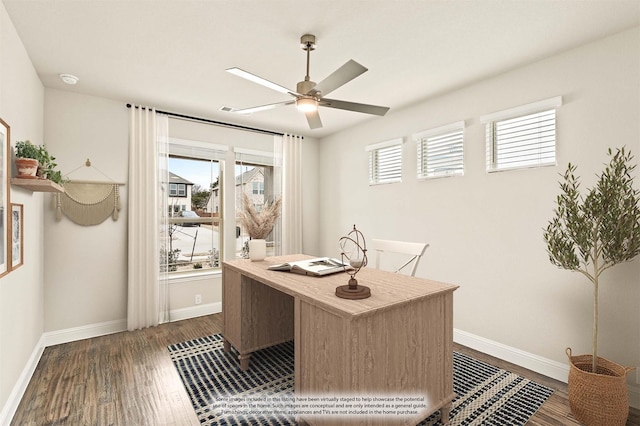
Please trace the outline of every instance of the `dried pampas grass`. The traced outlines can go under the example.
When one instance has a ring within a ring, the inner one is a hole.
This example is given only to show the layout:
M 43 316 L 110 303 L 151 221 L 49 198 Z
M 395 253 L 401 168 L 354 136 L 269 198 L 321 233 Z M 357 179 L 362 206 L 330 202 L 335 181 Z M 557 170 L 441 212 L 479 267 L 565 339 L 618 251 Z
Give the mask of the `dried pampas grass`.
M 246 194 L 243 194 L 243 199 L 244 209 L 240 214 L 240 219 L 241 223 L 245 228 L 247 232 L 252 239 L 265 239 L 272 230 L 280 213 L 281 199 L 280 197 L 276 198 L 274 202 L 270 203 L 266 202 L 260 212 L 258 213 Z

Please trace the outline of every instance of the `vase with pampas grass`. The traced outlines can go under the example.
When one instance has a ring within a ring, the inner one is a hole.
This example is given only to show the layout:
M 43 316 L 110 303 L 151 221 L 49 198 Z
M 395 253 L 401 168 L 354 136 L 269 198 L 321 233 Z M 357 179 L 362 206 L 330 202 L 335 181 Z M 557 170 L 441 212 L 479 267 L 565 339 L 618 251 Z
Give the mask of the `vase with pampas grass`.
M 243 194 L 243 209 L 240 213 L 240 221 L 250 238 L 249 243 L 249 258 L 253 261 L 262 261 L 266 256 L 266 242 L 265 238 L 271 233 L 280 214 L 281 198 L 277 198 L 271 203 L 266 202 L 259 213 L 255 208 L 246 194 Z

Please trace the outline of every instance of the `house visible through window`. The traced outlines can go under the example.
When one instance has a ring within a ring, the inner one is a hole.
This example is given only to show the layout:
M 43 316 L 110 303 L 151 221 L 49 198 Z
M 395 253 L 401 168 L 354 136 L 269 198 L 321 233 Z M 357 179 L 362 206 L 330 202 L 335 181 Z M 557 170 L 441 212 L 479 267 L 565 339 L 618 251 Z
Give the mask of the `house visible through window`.
M 235 195 L 236 217 L 236 256 L 241 258 L 248 257 L 248 243 L 250 236 L 240 222 L 238 213 L 244 209 L 244 196 L 257 212 L 261 212 L 265 204 L 273 202 L 279 194 L 277 180 L 274 153 L 269 151 L 260 151 L 251 149 L 235 148 Z M 278 221 L 271 233 L 266 237 L 267 247 L 267 256 L 280 255 L 280 225 Z
M 390 141 L 380 143 L 367 146 L 366 149 L 369 154 L 369 185 L 400 182 L 402 178 L 402 139 L 395 139 Z
M 417 141 L 418 173 L 418 178 L 427 178 L 460 175 L 464 175 L 464 158 L 463 154 L 464 128 L 465 122 L 460 122 L 421 132 L 415 135 L 415 140 Z
M 481 121 L 486 124 L 486 149 L 487 171 L 491 172 L 518 168 L 543 166 L 556 164 L 556 108 L 562 104 L 562 97 L 557 97 L 481 117 Z
M 197 142 L 172 141 L 169 145 L 168 176 L 167 193 L 166 197 L 167 223 L 160 231 L 161 247 L 160 251 L 161 269 L 176 274 L 207 272 L 220 269 L 222 240 L 221 235 L 223 220 L 219 203 L 220 199 L 221 165 L 225 154 L 209 148 L 197 149 Z M 218 198 L 211 196 L 215 192 Z
M 257 213 L 261 212 L 265 202 L 272 202 L 274 198 L 274 167 L 270 165 L 249 164 L 243 161 L 236 162 L 236 183 L 235 187 L 236 209 L 238 211 L 244 208 L 243 200 L 245 195 Z M 236 255 L 241 258 L 248 256 L 248 246 L 249 236 L 239 220 L 237 219 L 237 226 L 239 230 L 240 238 L 236 247 Z M 267 256 L 275 255 L 275 248 L 274 233 L 272 232 L 267 238 Z

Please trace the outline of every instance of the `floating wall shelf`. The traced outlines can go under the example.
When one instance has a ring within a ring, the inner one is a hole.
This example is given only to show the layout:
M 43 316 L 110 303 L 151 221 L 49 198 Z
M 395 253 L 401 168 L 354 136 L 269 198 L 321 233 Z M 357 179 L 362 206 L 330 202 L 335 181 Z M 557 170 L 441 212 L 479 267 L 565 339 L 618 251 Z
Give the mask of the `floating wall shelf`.
M 61 186 L 49 180 L 45 179 L 33 179 L 15 178 L 11 178 L 11 184 L 13 185 L 20 186 L 35 192 L 54 192 L 63 193 L 65 189 Z

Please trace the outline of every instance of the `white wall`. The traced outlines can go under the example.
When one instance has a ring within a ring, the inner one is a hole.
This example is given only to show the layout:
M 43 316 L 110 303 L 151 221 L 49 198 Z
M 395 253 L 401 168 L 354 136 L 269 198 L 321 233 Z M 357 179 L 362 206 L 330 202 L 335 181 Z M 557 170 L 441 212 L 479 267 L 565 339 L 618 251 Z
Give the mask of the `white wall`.
M 97 226 L 85 226 L 77 225 L 63 215 L 60 221 L 56 220 L 51 195 L 47 194 L 45 198 L 44 224 L 45 260 L 45 328 L 46 332 L 126 319 L 127 293 L 127 236 L 128 186 L 120 186 L 121 208 L 118 221 L 109 218 Z M 128 110 L 124 103 L 111 100 L 52 89 L 45 89 L 45 128 L 46 144 L 50 153 L 56 157 L 58 168 L 72 180 L 112 181 L 126 183 L 128 174 Z M 91 161 L 92 167 L 84 166 L 86 159 Z
M 13 409 L 8 402 L 14 392 L 15 384 L 26 378 L 21 374 L 34 354 L 43 331 L 43 305 L 44 293 L 42 281 L 43 277 L 43 222 L 42 194 L 28 191 L 18 187 L 12 187 L 10 193 L 11 202 L 24 204 L 24 264 L 0 279 L 0 424 L 4 424 L 4 417 Z M 44 89 L 16 32 L 8 16 L 4 6 L 0 1 L 0 117 L 9 124 L 12 144 L 17 140 L 29 139 L 36 143 L 43 143 L 43 115 Z
M 302 150 L 302 214 L 303 218 L 302 223 L 303 235 L 302 252 L 311 255 L 320 256 L 324 256 L 321 246 L 321 233 L 320 218 L 326 208 L 321 208 L 320 197 L 320 189 L 324 184 L 324 178 L 320 176 L 320 147 L 323 142 L 306 136 L 303 141 Z
M 391 111 L 387 116 L 321 140 L 320 151 L 322 250 L 328 254 L 337 254 L 336 240 L 356 224 L 366 237 L 429 242 L 430 246 L 416 275 L 456 284 L 454 328 L 567 365 L 564 349 L 570 345 L 577 354 L 591 351 L 592 288 L 582 275 L 558 269 L 550 264 L 541 232 L 552 217 L 560 173 L 564 172 L 569 161 L 578 165 L 578 174 L 583 177 L 583 187 L 591 187 L 607 158 L 608 147 L 628 146 L 640 163 L 640 30 L 636 28 L 469 86 L 403 110 Z M 478 116 L 559 95 L 563 96 L 564 104 L 558 111 L 558 166 L 489 174 L 485 172 L 485 130 Z M 629 366 L 640 366 L 640 258 L 606 272 L 602 277 L 601 294 L 600 355 Z M 416 180 L 416 146 L 409 136 L 413 133 L 465 119 L 465 176 L 423 181 Z M 405 137 L 403 183 L 368 187 L 368 164 L 364 146 L 398 137 Z

